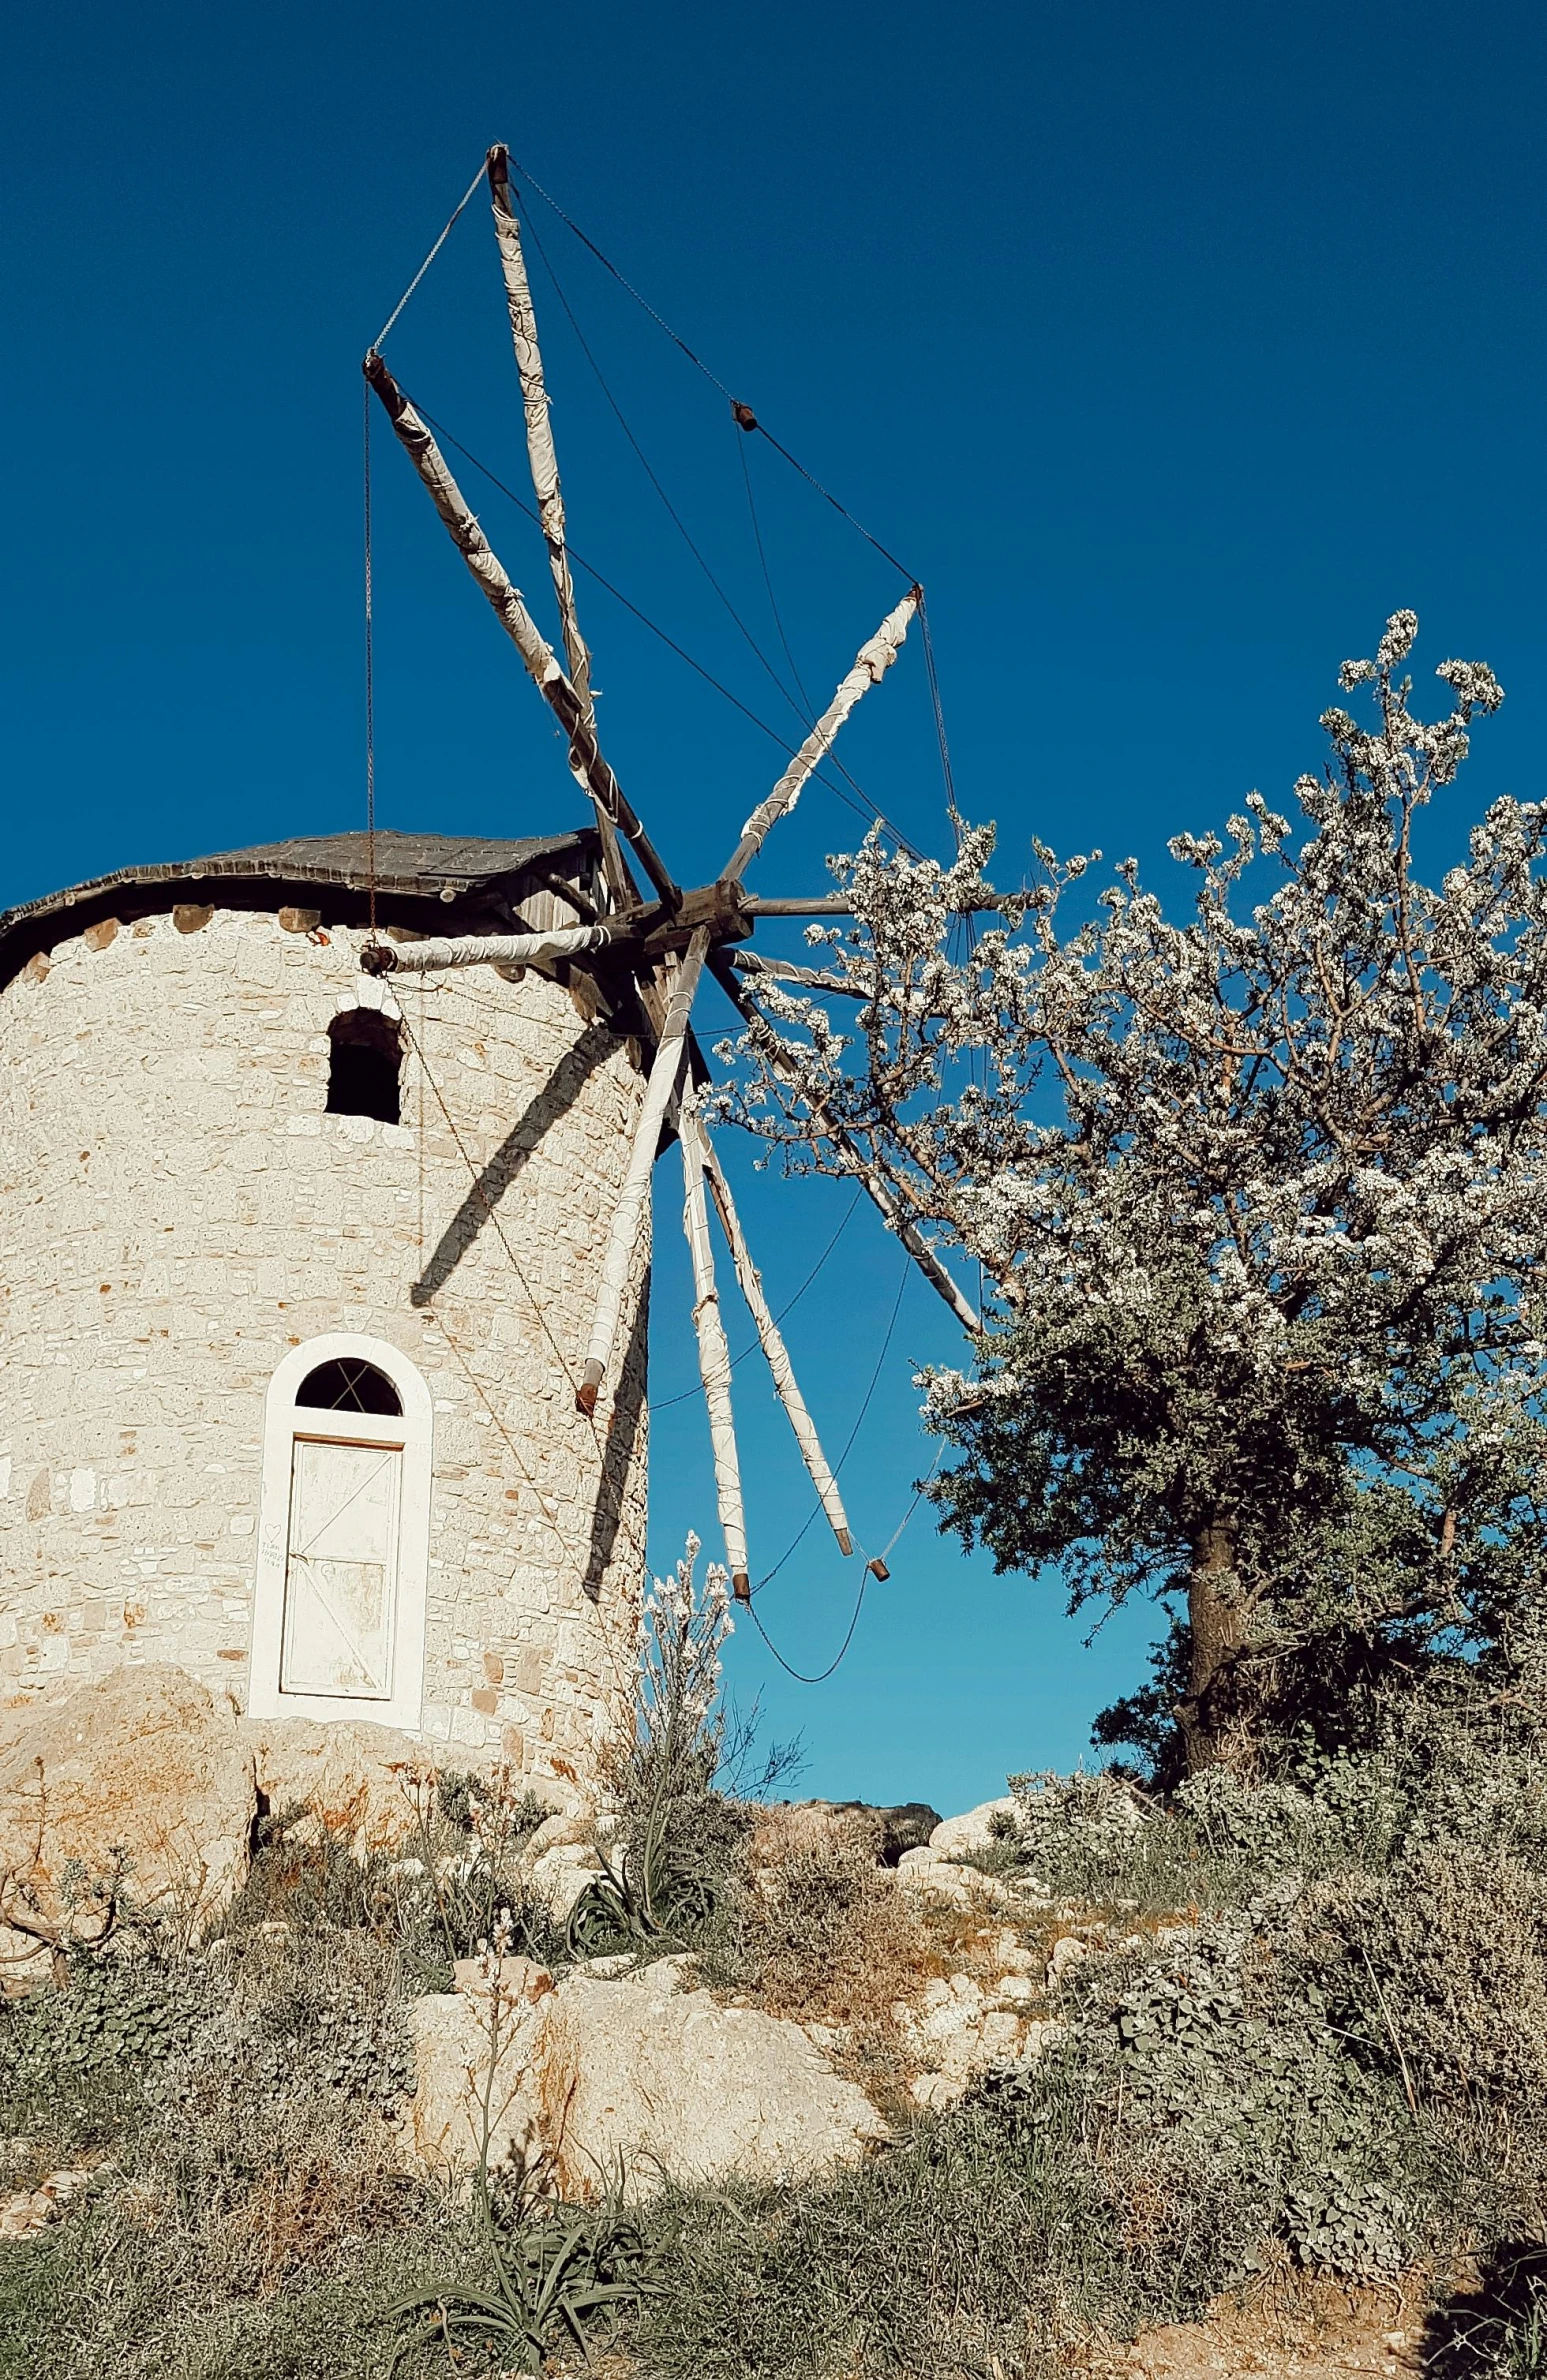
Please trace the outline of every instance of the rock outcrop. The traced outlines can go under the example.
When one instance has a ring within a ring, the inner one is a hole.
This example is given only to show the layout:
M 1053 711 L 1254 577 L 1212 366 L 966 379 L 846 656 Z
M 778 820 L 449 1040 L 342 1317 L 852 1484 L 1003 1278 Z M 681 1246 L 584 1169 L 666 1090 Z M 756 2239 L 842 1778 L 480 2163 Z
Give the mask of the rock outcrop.
M 0 1954 L 13 1972 L 47 1956 L 49 1939 L 89 1938 L 103 1917 L 99 1889 L 117 1882 L 136 1909 L 168 1918 L 191 1934 L 229 1900 L 246 1875 L 256 1800 L 253 1757 L 233 1711 L 177 1667 L 165 1665 L 117 1671 L 56 1701 L 32 1704 L 0 1719 L 0 1920 Z
M 853 2159 L 888 2130 L 864 2092 L 838 2075 L 798 2024 L 753 2009 L 723 2006 L 688 1982 L 689 1961 L 666 1959 L 619 1976 L 581 1968 L 553 1988 L 534 1988 L 529 1961 L 506 1961 L 494 2027 L 488 1986 L 413 2004 L 418 2083 L 409 2118 L 417 2157 L 432 2169 L 466 2172 L 477 2161 L 486 2101 L 490 2162 L 543 2158 L 567 2196 L 593 2199 L 617 2179 L 634 2196 L 653 2190 L 667 2173 L 702 2182 L 735 2173 L 773 2182 Z M 512 1967 L 520 1971 L 518 1989 L 508 1988 Z
M 323 1722 L 289 1718 L 239 1721 L 239 1736 L 251 1755 L 255 1785 L 264 1809 L 276 1813 L 304 1805 L 334 1833 L 352 1838 L 358 1850 L 398 1848 L 414 1830 L 410 1785 L 415 1772 L 429 1772 L 426 1748 L 396 1730 L 355 1722 Z

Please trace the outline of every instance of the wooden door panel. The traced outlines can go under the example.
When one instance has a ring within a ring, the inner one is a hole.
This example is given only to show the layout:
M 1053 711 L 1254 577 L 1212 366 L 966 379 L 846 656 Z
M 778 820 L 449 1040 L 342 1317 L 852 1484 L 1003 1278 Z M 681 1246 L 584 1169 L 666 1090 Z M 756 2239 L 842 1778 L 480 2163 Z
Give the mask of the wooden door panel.
M 298 1439 L 294 1441 L 280 1681 L 282 1692 L 385 1700 L 391 1697 L 398 1529 L 402 1450 Z

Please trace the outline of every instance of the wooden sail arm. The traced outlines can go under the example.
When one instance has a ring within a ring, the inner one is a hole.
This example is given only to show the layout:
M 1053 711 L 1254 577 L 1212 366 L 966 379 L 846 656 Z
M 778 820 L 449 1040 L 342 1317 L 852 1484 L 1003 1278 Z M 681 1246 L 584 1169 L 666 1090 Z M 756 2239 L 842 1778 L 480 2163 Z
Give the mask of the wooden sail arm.
M 807 780 L 828 753 L 840 729 L 867 690 L 882 679 L 896 657 L 919 603 L 919 590 L 914 587 L 890 613 L 870 641 L 860 651 L 852 668 L 840 683 L 832 702 L 765 801 L 750 815 L 722 878 L 738 881 L 775 823 L 794 807 Z
M 379 355 L 373 351 L 365 358 L 364 374 L 381 401 L 398 438 L 471 572 L 520 654 L 529 673 L 569 738 L 571 771 L 594 800 L 599 813 L 627 837 L 663 901 L 675 905 L 680 892 L 598 748 L 593 727 L 588 726 L 575 690 L 490 545 L 449 469 L 432 434 Z
M 729 954 L 731 964 L 738 973 L 829 994 L 835 994 L 861 1001 L 871 1001 L 874 996 L 871 990 L 827 971 L 807 968 L 791 962 L 766 957 L 751 951 L 737 950 Z
M 695 1301 L 693 1309 L 701 1376 L 709 1422 L 719 1515 L 734 1594 L 739 1601 L 751 1601 L 745 1516 L 731 1398 L 731 1360 L 718 1297 L 705 1194 L 705 1151 L 695 1108 L 688 1107 L 679 1120 L 684 1182 L 683 1222 L 691 1257 Z
M 684 1066 L 690 1011 L 711 943 L 708 928 L 699 928 L 681 960 L 665 1012 L 605 1250 L 592 1329 L 576 1401 L 581 1412 L 592 1413 L 608 1367 L 639 1239 L 653 1168 L 668 1107 L 678 1088 Z
M 596 740 L 596 722 L 591 680 L 591 656 L 581 631 L 566 538 L 565 513 L 531 289 L 510 189 L 508 149 L 499 143 L 487 153 L 486 166 L 516 364 L 522 392 L 529 466 L 557 604 L 568 677 L 576 695 L 584 734 Z M 597 816 L 603 843 L 603 871 L 615 904 L 628 898 L 628 881 L 619 859 L 615 827 L 600 803 Z
M 361 952 L 361 969 L 376 976 L 415 972 L 435 972 L 481 964 L 509 967 L 536 965 L 577 957 L 625 938 L 626 929 L 607 919 L 592 924 L 515 933 L 430 938 L 408 944 L 374 943 Z
M 948 1304 L 968 1334 L 976 1335 L 982 1328 L 980 1317 L 900 1203 L 889 1184 L 837 1118 L 801 1078 L 792 1065 L 770 1049 L 767 1053 L 769 1064 L 804 1105 L 820 1131 L 842 1151 L 854 1173 L 886 1221 L 940 1297 Z M 716 955 L 711 970 L 744 1021 L 753 1024 L 757 1018 L 725 953 Z
M 766 896 L 747 893 L 741 896 L 741 910 L 750 920 L 765 917 L 795 918 L 852 917 L 857 914 L 853 900 L 841 893 L 800 897 Z M 992 914 L 1018 914 L 1009 898 L 994 897 L 963 903 L 952 913 L 957 915 Z
M 683 1120 L 684 1142 L 695 1137 L 701 1147 L 703 1164 L 730 1251 L 737 1280 L 753 1320 L 778 1396 L 786 1411 L 810 1478 L 843 1556 L 852 1553 L 852 1539 L 836 1478 L 827 1462 L 816 1429 L 799 1388 L 788 1352 L 769 1304 L 732 1199 L 731 1192 L 701 1114 L 696 1105 Z
M 565 537 L 565 515 L 532 295 L 510 190 L 508 149 L 502 143 L 489 149 L 486 166 L 517 369 L 523 396 L 529 462 L 541 528 L 547 548 L 560 617 L 569 678 L 585 721 L 594 732 L 594 709 L 590 686 L 590 655 L 580 631 Z

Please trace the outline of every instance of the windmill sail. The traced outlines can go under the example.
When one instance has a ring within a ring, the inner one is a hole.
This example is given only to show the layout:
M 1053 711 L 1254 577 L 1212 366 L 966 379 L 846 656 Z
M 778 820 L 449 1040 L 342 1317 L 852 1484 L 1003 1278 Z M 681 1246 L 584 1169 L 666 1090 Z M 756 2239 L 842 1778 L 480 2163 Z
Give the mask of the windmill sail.
M 730 1388 L 731 1362 L 716 1285 L 705 1192 L 704 1144 L 695 1103 L 685 1101 L 679 1131 L 684 1177 L 684 1227 L 691 1256 L 695 1301 L 693 1310 L 702 1382 L 709 1422 L 718 1507 L 733 1590 L 738 1600 L 750 1601 L 746 1526 Z
M 640 1232 L 650 1180 L 669 1103 L 678 1088 L 686 1052 L 686 1037 L 692 1004 L 709 949 L 709 929 L 698 928 L 680 964 L 652 1064 L 604 1256 L 597 1305 L 577 1403 L 584 1412 L 592 1412 L 609 1363 Z
M 778 1395 L 788 1415 L 809 1474 L 841 1552 L 846 1556 L 852 1552 L 852 1539 L 836 1478 L 827 1462 L 817 1432 L 799 1388 L 788 1352 L 766 1297 L 719 1161 L 700 1113 L 694 1108 L 691 1125 L 702 1145 L 704 1163 L 731 1254 L 737 1279 L 751 1314 Z

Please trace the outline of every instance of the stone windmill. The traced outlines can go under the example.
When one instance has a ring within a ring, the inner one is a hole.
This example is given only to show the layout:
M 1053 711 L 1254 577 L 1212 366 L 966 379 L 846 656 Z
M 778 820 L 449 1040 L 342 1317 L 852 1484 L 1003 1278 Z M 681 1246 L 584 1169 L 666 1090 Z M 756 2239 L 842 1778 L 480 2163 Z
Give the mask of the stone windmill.
M 831 912 L 835 903 L 754 897 L 745 871 L 860 699 L 893 662 L 918 602 L 912 590 L 882 624 L 710 886 L 678 886 L 601 753 L 571 578 L 538 344 L 503 150 L 487 161 L 538 503 L 558 603 L 563 660 L 547 645 L 463 500 L 428 427 L 373 352 L 365 370 L 421 480 L 564 732 L 595 826 L 507 841 L 367 831 L 121 869 L 0 915 L 0 1703 L 141 1662 L 174 1663 L 263 1722 L 382 1723 L 472 1759 L 501 1755 L 539 1782 L 586 1776 L 632 1679 L 644 1558 L 648 1185 L 662 1143 L 680 1143 L 698 1336 L 728 1564 L 746 1593 L 748 1560 L 710 1221 L 715 1212 L 825 1513 L 843 1546 L 848 1526 L 703 1124 L 691 1021 L 695 992 L 709 973 L 745 1014 L 759 975 L 804 976 L 746 948 L 759 918 Z M 854 1172 L 964 1323 L 972 1311 L 855 1147 Z
M 879 624 L 768 796 L 753 809 L 716 880 L 690 889 L 677 883 L 601 751 L 591 687 L 591 656 L 580 627 L 534 306 L 511 189 L 508 151 L 499 144 L 489 151 L 486 168 L 524 413 L 529 464 L 559 618 L 563 661 L 544 637 L 458 486 L 430 427 L 393 377 L 377 347 L 366 355 L 363 370 L 442 522 L 568 739 L 570 769 L 594 807 L 603 856 L 604 903 L 574 925 L 537 933 L 433 940 L 416 946 L 372 945 L 361 962 L 376 977 L 493 964 L 505 972 L 536 968 L 591 977 L 593 996 L 614 1009 L 625 986 L 649 1015 L 655 1045 L 596 1284 L 594 1313 L 576 1389 L 577 1407 L 590 1416 L 608 1378 L 628 1281 L 637 1268 L 652 1172 L 665 1130 L 674 1130 L 681 1152 L 700 1372 L 709 1418 L 726 1563 L 739 1599 L 750 1595 L 745 1517 L 731 1404 L 729 1352 L 721 1316 L 709 1217 L 711 1199 L 772 1375 L 818 1497 L 843 1554 L 853 1551 L 843 1504 L 764 1293 L 699 1106 L 690 1019 L 704 973 L 711 973 L 744 1019 L 749 1015 L 747 984 L 762 976 L 843 989 L 819 974 L 745 950 L 759 917 L 833 914 L 841 901 L 763 898 L 746 891 L 746 871 L 827 755 L 858 702 L 892 668 L 922 599 L 916 584 Z M 978 1328 L 975 1312 L 875 1168 L 830 1113 L 816 1117 L 930 1282 L 969 1331 Z M 650 884 L 645 897 L 629 868 L 625 844 Z M 757 427 L 748 407 L 735 406 L 740 426 Z

